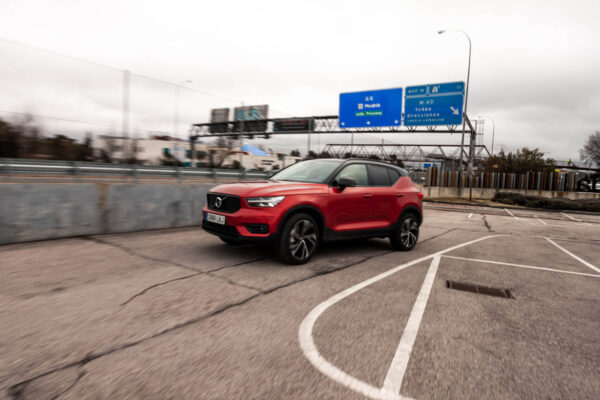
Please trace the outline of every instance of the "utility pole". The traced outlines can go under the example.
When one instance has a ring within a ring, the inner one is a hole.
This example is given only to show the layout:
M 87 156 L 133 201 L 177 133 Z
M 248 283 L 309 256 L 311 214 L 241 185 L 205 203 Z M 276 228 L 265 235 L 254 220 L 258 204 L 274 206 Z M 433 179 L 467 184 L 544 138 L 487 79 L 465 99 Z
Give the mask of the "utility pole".
M 242 169 L 243 157 L 242 150 L 243 144 L 243 140 L 244 122 L 245 114 L 243 109 L 241 109 L 240 127 L 239 142 L 239 148 L 240 146 L 239 153 L 239 158 L 240 170 Z M 242 101 L 241 106 L 244 107 L 244 103 Z
M 477 133 L 465 113 L 465 122 L 469 122 L 468 123 L 470 130 L 469 156 L 468 166 L 469 186 L 469 201 L 472 201 L 473 172 L 474 164 L 475 147 L 476 137 Z
M 307 146 L 307 153 L 306 155 L 307 159 L 310 152 L 311 140 L 311 136 L 312 124 L 313 120 L 311 118 L 309 121 L 308 131 Z
M 122 133 L 123 139 L 122 154 L 126 161 L 128 158 L 128 149 L 127 151 L 129 145 L 128 141 L 129 125 L 129 112 L 130 90 L 130 72 L 127 70 L 123 70 L 123 76 L 122 99 Z
M 179 101 L 181 85 L 187 83 L 192 83 L 192 80 L 185 80 L 175 84 L 174 108 L 174 121 L 173 134 L 174 138 L 173 143 L 173 152 L 172 156 L 175 160 L 175 156 L 177 145 L 177 140 L 179 137 Z
M 492 133 L 491 152 L 492 157 L 494 154 L 494 150 L 495 132 L 495 121 L 492 117 L 486 116 L 479 116 L 479 118 L 486 118 L 491 120 L 492 122 Z

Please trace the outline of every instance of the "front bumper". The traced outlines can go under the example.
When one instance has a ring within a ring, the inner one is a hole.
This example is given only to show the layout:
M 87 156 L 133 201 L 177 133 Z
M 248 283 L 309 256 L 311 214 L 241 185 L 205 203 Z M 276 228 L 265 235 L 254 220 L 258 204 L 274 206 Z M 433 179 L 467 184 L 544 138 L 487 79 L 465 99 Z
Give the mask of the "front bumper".
M 202 228 L 209 233 L 225 238 L 242 242 L 257 243 L 268 243 L 274 241 L 277 235 L 278 224 L 283 213 L 283 208 L 278 207 L 268 208 L 253 208 L 243 207 L 234 213 L 225 213 L 209 209 L 206 205 L 203 208 L 203 215 Z M 217 224 L 206 220 L 206 214 L 209 213 L 225 216 L 225 225 Z M 248 228 L 252 229 L 258 225 L 267 227 L 267 232 L 263 233 L 252 233 Z

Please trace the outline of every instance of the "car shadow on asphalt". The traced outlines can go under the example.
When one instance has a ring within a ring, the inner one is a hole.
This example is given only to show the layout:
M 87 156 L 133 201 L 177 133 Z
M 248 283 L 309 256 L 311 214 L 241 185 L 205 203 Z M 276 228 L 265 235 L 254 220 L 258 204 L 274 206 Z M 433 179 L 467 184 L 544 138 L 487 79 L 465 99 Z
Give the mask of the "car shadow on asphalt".
M 350 240 L 344 240 L 321 243 L 314 257 L 330 256 L 338 254 L 341 256 L 346 256 L 359 253 L 361 254 L 365 253 L 387 251 L 391 251 L 388 239 L 354 239 Z M 270 246 L 246 244 L 232 245 L 228 245 L 215 242 L 214 246 L 211 246 L 213 251 L 228 254 L 232 252 L 238 252 L 246 254 L 251 251 L 253 254 L 276 257 L 276 250 L 275 245 Z

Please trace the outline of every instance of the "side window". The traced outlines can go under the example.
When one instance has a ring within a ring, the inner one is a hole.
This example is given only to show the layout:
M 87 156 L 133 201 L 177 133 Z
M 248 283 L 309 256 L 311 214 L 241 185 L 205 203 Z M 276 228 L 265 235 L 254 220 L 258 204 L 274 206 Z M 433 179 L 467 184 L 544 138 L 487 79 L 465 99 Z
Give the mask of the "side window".
M 334 179 L 338 181 L 342 178 L 346 178 L 351 179 L 355 181 L 357 186 L 368 186 L 368 178 L 366 166 L 365 164 L 351 164 L 342 169 Z
M 369 165 L 369 169 L 371 181 L 370 182 L 370 186 L 377 186 L 381 187 L 390 186 L 390 181 L 388 173 L 388 168 L 381 166 L 373 165 Z
M 401 176 L 400 175 L 396 170 L 389 168 L 387 168 L 390 179 L 390 182 L 392 186 L 396 183 Z

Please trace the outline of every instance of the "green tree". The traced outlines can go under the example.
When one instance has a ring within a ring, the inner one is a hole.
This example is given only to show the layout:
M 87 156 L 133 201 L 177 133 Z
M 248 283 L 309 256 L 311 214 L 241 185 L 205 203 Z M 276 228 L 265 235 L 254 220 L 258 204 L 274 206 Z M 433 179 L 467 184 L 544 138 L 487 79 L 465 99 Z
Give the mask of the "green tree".
M 534 150 L 524 147 L 513 152 L 507 152 L 504 148 L 498 154 L 491 156 L 484 162 L 483 167 L 485 171 L 492 172 L 516 173 L 535 172 L 551 172 L 556 168 L 556 164 L 554 160 L 550 158 L 544 158 L 545 153 L 536 148 Z
M 290 151 L 290 156 L 300 157 L 301 155 L 300 151 L 297 149 Z

